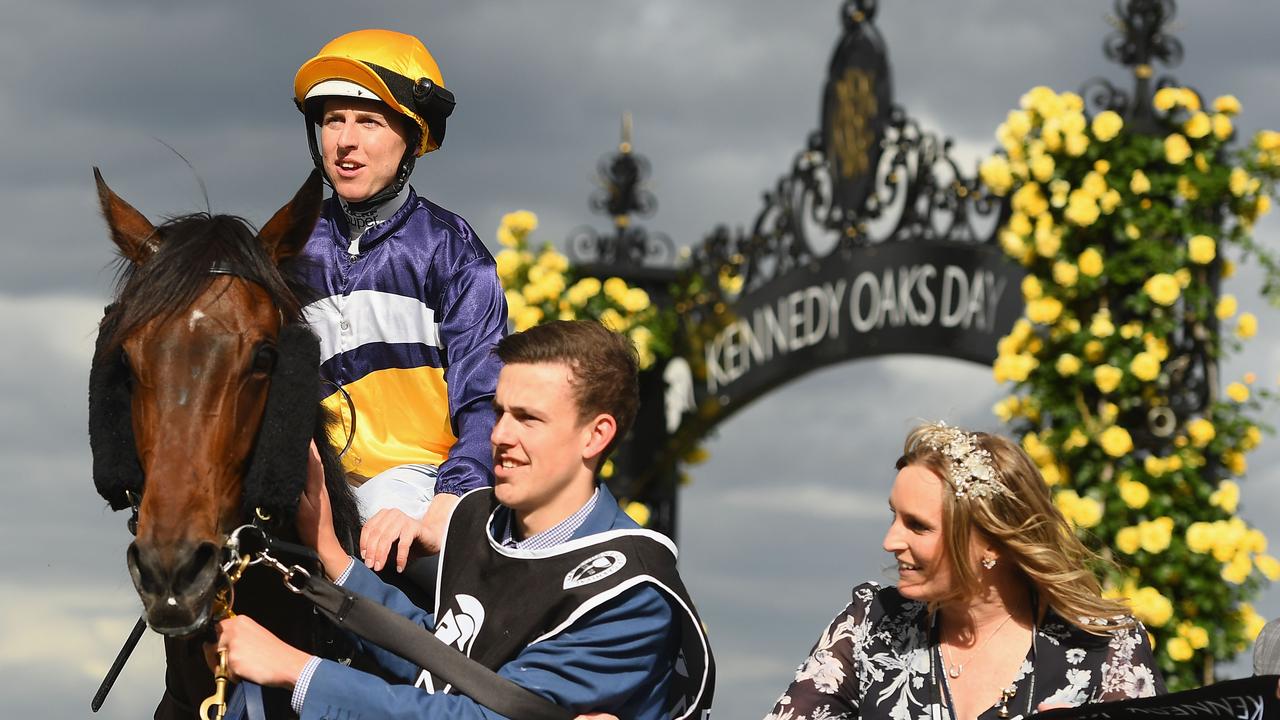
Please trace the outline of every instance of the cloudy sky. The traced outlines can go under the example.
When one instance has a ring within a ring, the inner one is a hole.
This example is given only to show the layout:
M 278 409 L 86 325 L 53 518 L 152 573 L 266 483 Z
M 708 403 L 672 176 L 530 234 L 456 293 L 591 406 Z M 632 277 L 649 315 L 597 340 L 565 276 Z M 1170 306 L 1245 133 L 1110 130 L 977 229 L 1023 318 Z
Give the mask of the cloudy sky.
M 330 0 L 208 3 L 149 0 L 51 0 L 10 6 L 0 30 L 0 136 L 9 138 L 0 186 L 0 213 L 8 222 L 0 273 L 0 335 L 11 338 L 0 360 L 0 453 L 10 477 L 0 511 L 0 695 L 10 716 L 79 717 L 136 615 L 137 601 L 124 569 L 125 517 L 109 513 L 91 488 L 85 389 L 95 323 L 111 289 L 111 248 L 95 206 L 90 167 L 98 164 L 115 189 L 152 218 L 205 209 L 197 181 L 164 144 L 180 149 L 207 184 L 212 208 L 263 223 L 311 169 L 299 118 L 290 101 L 292 74 L 325 40 L 361 25 L 397 28 L 423 36 L 460 101 L 444 149 L 420 163 L 413 184 L 491 237 L 503 212 L 526 207 L 542 218 L 537 237 L 558 243 L 579 224 L 607 225 L 587 212 L 596 159 L 616 145 L 620 114 L 635 112 L 635 147 L 651 160 L 659 212 L 645 224 L 689 245 L 720 223 L 748 225 L 761 195 L 789 165 L 816 123 L 825 68 L 839 31 L 837 1 L 712 0 L 334 3 Z M 903 434 L 920 417 L 994 429 L 989 407 L 1001 394 L 986 369 L 950 360 L 898 357 L 852 363 L 811 374 L 748 408 L 720 429 L 682 502 L 682 570 L 712 634 L 720 664 L 718 717 L 763 716 L 826 621 L 846 602 L 851 584 L 883 575 L 884 498 Z M 952 137 L 969 163 L 993 145 L 993 128 L 1024 91 L 1037 83 L 1070 90 L 1096 74 L 1124 78 L 1100 56 L 1110 1 L 905 0 L 881 3 L 879 22 L 890 51 L 896 99 L 926 127 Z M 1231 91 L 1243 101 L 1245 129 L 1280 126 L 1280 53 L 1274 42 L 1280 4 L 1185 2 L 1175 28 L 1188 58 L 1174 73 L 1209 96 Z M 1257 299 L 1257 274 L 1246 271 L 1227 288 L 1261 318 L 1262 337 L 1225 368 L 1230 379 L 1252 369 L 1271 384 L 1280 370 L 1280 315 Z M 159 644 L 152 635 L 129 665 L 102 715 L 132 719 L 150 714 L 161 684 Z M 1280 539 L 1280 441 L 1273 440 L 1252 456 L 1243 514 Z M 1280 592 L 1271 589 L 1258 604 L 1264 615 L 1280 616 Z M 1274 248 L 1280 227 L 1273 217 L 1260 231 Z

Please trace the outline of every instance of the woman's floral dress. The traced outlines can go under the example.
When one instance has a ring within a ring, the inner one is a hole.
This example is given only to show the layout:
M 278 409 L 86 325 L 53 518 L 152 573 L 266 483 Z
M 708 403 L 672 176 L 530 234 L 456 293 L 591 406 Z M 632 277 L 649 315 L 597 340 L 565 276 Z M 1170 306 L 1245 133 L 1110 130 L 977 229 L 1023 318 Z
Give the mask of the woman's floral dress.
M 790 685 L 765 720 L 832 720 L 862 718 L 884 718 L 894 720 L 951 720 L 951 712 L 944 704 L 943 673 L 925 604 L 903 598 L 895 588 L 868 583 L 854 587 L 852 601 L 827 627 Z M 1009 720 L 1018 720 L 1042 702 L 1076 705 L 1147 696 L 1165 692 L 1163 680 L 1157 668 L 1145 629 L 1139 623 L 1099 636 L 1067 623 L 1051 610 L 1038 627 L 1032 647 L 1014 682 L 1015 692 L 1008 701 Z M 983 719 L 998 719 L 999 706 L 993 706 L 978 716 Z

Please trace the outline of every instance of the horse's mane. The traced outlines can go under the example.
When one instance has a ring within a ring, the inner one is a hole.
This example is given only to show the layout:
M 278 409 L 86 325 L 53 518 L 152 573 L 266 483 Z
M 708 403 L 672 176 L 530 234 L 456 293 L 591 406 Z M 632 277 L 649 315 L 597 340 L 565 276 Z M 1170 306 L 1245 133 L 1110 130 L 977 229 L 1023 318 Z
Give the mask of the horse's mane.
M 267 292 L 273 305 L 279 308 L 286 323 L 298 321 L 301 311 L 300 288 L 282 274 L 260 243 L 255 229 L 245 220 L 236 216 L 195 213 L 169 219 L 156 228 L 153 238 L 158 249 L 145 263 L 139 265 L 122 258 L 117 273 L 114 311 L 117 315 L 114 331 L 103 349 L 110 351 L 118 349 L 125 338 L 142 325 L 158 317 L 168 317 L 190 306 L 214 276 L 210 271 L 219 264 L 256 283 Z
M 221 214 L 196 213 L 170 218 L 156 228 L 152 239 L 157 250 L 145 263 L 137 264 L 122 257 L 118 267 L 114 301 L 101 326 L 111 332 L 105 342 L 100 344 L 98 354 L 118 353 L 125 338 L 152 319 L 169 317 L 189 307 L 216 276 L 211 270 L 222 267 L 261 286 L 287 325 L 301 321 L 302 300 L 314 292 L 281 270 L 263 247 L 252 224 L 240 217 Z M 359 518 L 354 498 L 337 455 L 331 445 L 328 429 L 335 421 L 334 415 L 320 406 L 312 435 L 321 453 L 336 531 L 344 547 L 352 552 L 359 532 Z M 292 528 L 277 528 L 292 534 Z

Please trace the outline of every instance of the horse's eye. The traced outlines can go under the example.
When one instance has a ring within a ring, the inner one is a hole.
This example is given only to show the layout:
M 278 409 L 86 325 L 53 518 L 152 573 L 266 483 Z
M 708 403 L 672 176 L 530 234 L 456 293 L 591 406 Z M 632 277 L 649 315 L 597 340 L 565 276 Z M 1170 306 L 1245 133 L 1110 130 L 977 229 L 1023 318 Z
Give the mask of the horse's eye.
M 265 345 L 257 349 L 253 359 L 252 368 L 253 373 L 261 373 L 268 374 L 274 369 L 278 356 L 277 350 L 271 346 Z

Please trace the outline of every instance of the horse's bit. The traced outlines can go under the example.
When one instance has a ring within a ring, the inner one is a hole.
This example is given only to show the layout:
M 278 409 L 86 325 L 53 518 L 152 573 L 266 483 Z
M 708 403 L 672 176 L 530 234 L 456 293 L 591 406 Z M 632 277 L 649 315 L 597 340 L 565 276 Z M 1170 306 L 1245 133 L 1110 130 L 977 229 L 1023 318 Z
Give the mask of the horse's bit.
M 226 583 L 216 594 L 213 605 L 212 622 L 216 623 L 235 614 L 233 610 L 235 594 L 233 589 L 243 573 L 249 566 L 261 564 L 276 570 L 282 574 L 284 585 L 293 592 L 300 593 L 302 588 L 296 583 L 300 577 L 304 584 L 311 574 L 299 565 L 287 566 L 268 552 L 266 533 L 257 524 L 246 524 L 235 529 L 228 537 L 222 548 L 227 559 L 219 568 Z M 226 648 L 218 648 L 218 665 L 214 672 L 215 692 L 201 703 L 198 713 L 200 720 L 223 720 L 227 709 L 227 687 L 229 680 L 227 652 Z M 256 533 L 261 537 L 256 539 L 262 546 L 250 552 L 241 547 L 241 533 L 247 530 Z M 270 518 L 258 510 L 258 518 L 265 521 Z

